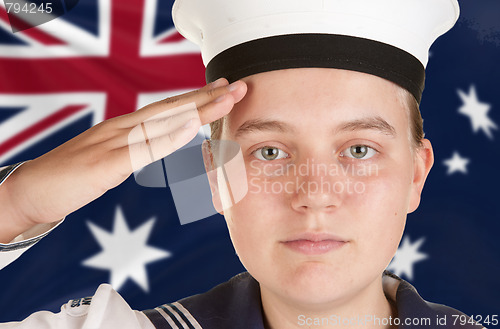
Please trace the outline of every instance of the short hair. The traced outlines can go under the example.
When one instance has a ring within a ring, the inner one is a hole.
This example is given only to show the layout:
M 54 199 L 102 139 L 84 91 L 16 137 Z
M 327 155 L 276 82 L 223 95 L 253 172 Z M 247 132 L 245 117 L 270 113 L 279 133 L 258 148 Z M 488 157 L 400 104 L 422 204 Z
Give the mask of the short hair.
M 402 106 L 406 108 L 407 117 L 410 123 L 408 131 L 409 144 L 412 145 L 414 150 L 419 148 L 423 145 L 422 141 L 425 136 L 423 129 L 423 121 L 418 103 L 414 96 L 409 91 L 397 85 L 398 91 L 398 96 Z M 216 140 L 220 139 L 222 132 L 222 128 L 224 124 L 224 117 L 210 123 L 211 133 L 211 139 Z

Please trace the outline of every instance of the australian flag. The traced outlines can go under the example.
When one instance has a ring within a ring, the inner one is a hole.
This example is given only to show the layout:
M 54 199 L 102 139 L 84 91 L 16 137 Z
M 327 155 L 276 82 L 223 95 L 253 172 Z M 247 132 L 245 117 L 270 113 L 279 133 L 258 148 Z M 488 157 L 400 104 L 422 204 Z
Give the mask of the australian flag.
M 461 17 L 454 29 L 439 39 L 432 48 L 421 109 L 426 137 L 432 141 L 436 161 L 427 181 L 419 210 L 409 215 L 405 235 L 389 269 L 415 285 L 424 299 L 448 305 L 473 316 L 477 320 L 500 316 L 500 247 L 499 174 L 500 152 L 500 3 L 495 0 L 463 0 Z M 81 0 L 71 2 L 64 15 L 40 25 L 13 33 L 4 0 L 0 10 L 0 166 L 34 158 L 45 153 L 103 120 L 134 111 L 151 102 L 204 86 L 204 70 L 198 49 L 175 32 L 171 16 L 172 0 Z M 218 215 L 181 226 L 170 189 L 142 187 L 131 177 L 121 185 L 66 218 L 65 222 L 16 261 L 0 272 L 0 322 L 18 321 L 39 310 L 58 311 L 61 305 L 72 299 L 92 295 L 100 283 L 109 282 L 135 310 L 147 309 L 207 290 L 244 270 L 232 247 L 223 217 Z M 487 327 L 495 327 L 490 323 L 482 323 Z

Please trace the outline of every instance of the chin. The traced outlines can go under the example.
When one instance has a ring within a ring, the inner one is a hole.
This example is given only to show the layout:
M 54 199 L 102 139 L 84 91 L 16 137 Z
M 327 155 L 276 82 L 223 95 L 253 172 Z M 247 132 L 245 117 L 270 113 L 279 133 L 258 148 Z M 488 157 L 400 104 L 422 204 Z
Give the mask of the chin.
M 278 281 L 280 288 L 288 298 L 304 304 L 321 304 L 330 303 L 337 300 L 341 300 L 346 293 L 346 289 L 352 285 L 352 280 L 346 273 L 342 273 L 332 265 L 318 262 L 307 262 L 301 264 L 295 269 L 287 271 Z

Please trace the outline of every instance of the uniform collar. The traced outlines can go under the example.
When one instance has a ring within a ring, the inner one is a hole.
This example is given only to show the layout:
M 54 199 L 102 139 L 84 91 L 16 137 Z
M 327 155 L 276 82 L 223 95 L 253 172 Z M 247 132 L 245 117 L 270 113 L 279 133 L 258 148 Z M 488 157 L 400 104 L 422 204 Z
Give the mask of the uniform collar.
M 206 293 L 192 296 L 179 301 L 193 316 L 204 329 L 265 329 L 264 324 L 259 283 L 247 272 L 236 275 L 228 281 L 217 286 Z M 458 316 L 465 316 L 461 312 L 446 306 L 425 301 L 412 285 L 386 270 L 383 275 L 384 289 L 387 297 L 394 300 L 397 308 L 398 316 L 402 323 L 399 327 L 404 329 L 423 328 L 419 325 L 409 325 L 404 323 L 405 319 L 411 320 L 416 319 L 430 319 L 430 328 L 437 327 L 441 329 L 458 328 L 458 326 L 453 326 L 454 319 Z M 481 326 L 469 325 L 459 327 L 464 329 L 481 328 Z M 446 318 L 446 323 L 437 323 L 438 319 Z

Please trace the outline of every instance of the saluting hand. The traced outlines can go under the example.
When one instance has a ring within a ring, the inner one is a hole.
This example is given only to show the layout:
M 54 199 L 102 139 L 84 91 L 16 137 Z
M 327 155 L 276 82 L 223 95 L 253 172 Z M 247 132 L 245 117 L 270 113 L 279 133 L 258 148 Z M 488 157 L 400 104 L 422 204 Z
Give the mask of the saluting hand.
M 107 120 L 93 127 L 51 151 L 22 165 L 0 187 L 0 242 L 6 243 L 36 224 L 55 222 L 94 200 L 129 177 L 132 172 L 168 155 L 186 144 L 195 137 L 201 125 L 210 123 L 229 113 L 235 104 L 243 98 L 247 90 L 246 84 L 240 80 L 230 85 L 223 78 L 200 89 L 151 104 L 135 112 Z

